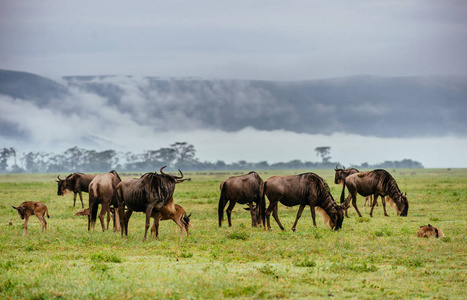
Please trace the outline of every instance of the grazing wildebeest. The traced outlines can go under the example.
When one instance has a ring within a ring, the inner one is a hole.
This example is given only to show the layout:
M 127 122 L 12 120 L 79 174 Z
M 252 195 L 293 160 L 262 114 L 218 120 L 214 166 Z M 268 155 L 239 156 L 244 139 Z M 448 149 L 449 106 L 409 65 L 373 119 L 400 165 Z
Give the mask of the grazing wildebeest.
M 268 179 L 264 185 L 264 194 L 269 198 L 270 203 L 266 212 L 266 217 L 268 229 L 270 229 L 270 217 L 271 211 L 277 223 L 282 230 L 285 230 L 278 218 L 278 203 L 291 207 L 291 206 L 300 205 L 292 230 L 295 231 L 297 223 L 306 205 L 310 206 L 314 226 L 316 226 L 315 215 L 315 207 L 320 207 L 319 212 L 326 213 L 327 222 L 331 229 L 340 229 L 344 218 L 343 207 L 335 202 L 329 190 L 328 186 L 321 177 L 311 172 L 298 175 L 280 176 L 274 176 Z
M 73 207 L 75 207 L 76 197 L 78 193 L 82 204 L 82 208 L 84 208 L 84 205 L 82 196 L 82 192 L 89 192 L 89 185 L 96 175 L 88 175 L 81 173 L 74 173 L 69 175 L 64 179 L 60 179 L 59 175 L 57 176 L 58 180 L 58 188 L 57 195 L 62 196 L 66 190 L 70 190 L 74 193 L 73 202 Z
M 30 216 L 34 215 L 38 218 L 42 225 L 42 231 L 47 230 L 47 223 L 45 219 L 44 215 L 47 215 L 47 218 L 50 218 L 46 205 L 40 202 L 25 201 L 20 206 L 16 207 L 12 206 L 18 213 L 21 218 L 25 220 L 23 227 L 23 236 L 28 235 L 28 227 L 27 229 L 28 221 Z
M 127 235 L 128 231 L 128 223 L 133 211 L 146 213 L 145 234 L 143 240 L 146 240 L 151 217 L 154 213 L 156 236 L 158 236 L 159 216 L 161 209 L 172 199 L 176 184 L 185 181 L 183 174 L 179 169 L 181 176 L 170 175 L 163 172 L 165 166 L 160 169 L 161 174 L 153 173 L 146 173 L 138 179 L 131 178 L 125 179 L 117 186 L 118 202 L 118 212 L 120 217 L 121 227 L 121 233 Z M 128 209 L 125 213 L 125 205 Z
M 111 172 L 95 176 L 89 185 L 89 204 L 88 227 L 88 231 L 94 226 L 96 219 L 97 215 L 98 205 L 101 204 L 101 210 L 99 214 L 99 218 L 102 226 L 102 230 L 105 231 L 104 217 L 106 213 L 108 214 L 107 223 L 107 230 L 109 225 L 110 219 L 110 206 L 118 207 L 118 202 L 116 196 L 116 188 L 118 184 L 121 180 L 119 176 L 115 170 L 112 170 Z M 118 226 L 120 222 L 117 220 L 116 224 L 117 226 L 114 230 L 118 230 Z
M 187 216 L 185 209 L 179 205 L 174 203 L 172 198 L 160 211 L 159 216 L 159 221 L 168 220 L 172 220 L 179 226 L 181 231 L 180 236 L 180 241 L 182 241 L 183 234 L 184 228 L 189 237 L 189 227 L 194 227 L 190 222 L 190 218 L 191 214 Z M 155 220 L 151 229 L 151 233 L 156 239 L 159 237 L 155 235 L 156 229 L 156 224 Z M 154 209 L 150 217 L 155 218 L 155 214 Z
M 226 211 L 230 228 L 232 226 L 231 219 L 231 213 L 236 203 L 244 204 L 248 204 L 252 220 L 252 226 L 255 227 L 259 224 L 265 225 L 265 205 L 263 189 L 263 181 L 257 173 L 253 171 L 245 175 L 233 176 L 221 183 L 220 188 L 220 197 L 218 207 L 218 217 L 219 227 L 221 227 L 223 218 L 224 209 L 227 203 L 230 202 Z
M 352 204 L 361 218 L 361 214 L 358 209 L 356 203 L 356 197 L 357 193 L 363 196 L 368 196 L 372 194 L 374 195 L 374 200 L 370 212 L 371 218 L 375 204 L 377 201 L 378 196 L 381 196 L 385 216 L 389 216 L 387 215 L 384 196 L 389 196 L 389 201 L 393 201 L 396 205 L 395 206 L 398 215 L 403 216 L 407 216 L 409 206 L 407 198 L 400 190 L 394 178 L 385 170 L 378 169 L 371 171 L 358 173 L 347 176 L 343 181 L 343 189 L 341 195 L 341 203 L 345 203 L 345 208 L 349 207 L 350 198 L 352 200 Z M 348 198 L 345 199 L 344 193 L 346 186 L 349 192 Z
M 430 224 L 424 226 L 420 226 L 420 227 L 417 232 L 417 237 L 423 237 L 427 238 L 432 237 L 437 237 L 435 238 L 443 237 L 445 236 L 443 232 L 439 229 L 435 227 Z
M 347 169 L 343 166 L 342 170 L 336 167 L 335 170 L 335 184 L 343 184 L 343 180 L 348 176 L 357 173 L 361 172 L 355 168 L 351 168 Z M 364 207 L 365 206 L 366 206 L 368 201 L 370 207 L 373 203 L 373 195 L 370 195 L 365 197 Z M 345 207 L 345 215 L 348 216 L 347 214 L 347 210 Z M 378 206 L 378 203 L 376 203 L 376 206 Z

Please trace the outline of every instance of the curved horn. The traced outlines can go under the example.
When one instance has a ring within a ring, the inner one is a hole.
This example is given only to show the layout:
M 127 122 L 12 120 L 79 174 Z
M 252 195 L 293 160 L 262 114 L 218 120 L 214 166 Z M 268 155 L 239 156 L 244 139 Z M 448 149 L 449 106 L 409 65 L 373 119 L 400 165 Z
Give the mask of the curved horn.
M 177 170 L 180 172 L 181 176 L 172 176 L 173 178 L 178 179 L 182 179 L 184 176 L 181 170 L 179 169 Z
M 61 180 L 58 174 L 57 176 L 58 180 Z
M 162 170 L 168 166 L 164 166 L 160 169 L 160 173 L 164 175 L 169 175 L 165 173 L 162 171 Z
M 338 169 L 338 165 L 336 165 L 335 170 L 336 172 Z

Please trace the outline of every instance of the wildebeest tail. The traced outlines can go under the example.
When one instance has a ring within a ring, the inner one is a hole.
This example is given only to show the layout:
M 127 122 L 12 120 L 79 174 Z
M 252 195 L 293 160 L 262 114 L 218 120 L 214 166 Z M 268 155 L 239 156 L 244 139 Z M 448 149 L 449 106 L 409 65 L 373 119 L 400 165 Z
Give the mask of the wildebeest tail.
M 223 221 L 224 210 L 225 204 L 227 201 L 224 202 L 225 195 L 224 188 L 224 182 L 223 182 L 220 187 L 221 192 L 218 206 L 218 215 L 219 227 L 221 226 L 221 222 Z
M 97 217 L 97 212 L 99 203 L 98 198 L 99 190 L 99 186 L 98 184 L 95 192 L 94 188 L 91 188 L 89 195 L 91 197 L 93 197 L 93 202 L 92 209 L 90 206 L 90 212 L 91 224 L 95 224 Z
M 341 193 L 340 202 L 341 204 L 344 203 L 345 199 L 345 186 L 346 188 L 345 177 L 343 180 L 343 189 Z
M 264 227 L 265 225 L 265 215 L 266 209 L 265 192 L 265 187 L 266 183 L 264 182 L 261 187 L 260 191 L 261 195 L 260 202 L 260 209 L 261 219 Z
M 47 218 L 50 218 L 48 211 L 48 209 L 46 206 L 46 212 Z

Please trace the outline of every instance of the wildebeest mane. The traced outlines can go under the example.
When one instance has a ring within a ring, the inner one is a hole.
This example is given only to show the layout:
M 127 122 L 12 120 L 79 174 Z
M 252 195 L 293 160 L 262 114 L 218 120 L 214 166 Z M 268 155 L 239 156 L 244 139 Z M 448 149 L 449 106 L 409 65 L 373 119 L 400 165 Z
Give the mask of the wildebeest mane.
M 392 199 L 397 201 L 398 197 L 402 194 L 395 180 L 392 176 L 391 174 L 384 170 L 380 169 L 377 169 L 373 171 L 377 180 L 380 180 L 384 189 L 387 193 Z

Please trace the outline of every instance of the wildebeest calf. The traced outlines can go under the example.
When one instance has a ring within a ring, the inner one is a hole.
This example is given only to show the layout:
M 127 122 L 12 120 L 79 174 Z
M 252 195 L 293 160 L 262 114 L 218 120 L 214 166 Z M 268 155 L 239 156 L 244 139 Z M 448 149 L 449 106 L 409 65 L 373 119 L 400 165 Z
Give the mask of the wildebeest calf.
M 182 241 L 183 234 L 183 230 L 185 229 L 188 237 L 189 235 L 189 227 L 194 227 L 190 222 L 190 218 L 191 214 L 187 216 L 185 209 L 179 205 L 172 202 L 162 208 L 159 214 L 159 220 L 172 220 L 179 226 L 181 230 L 180 237 L 180 241 Z M 155 221 L 151 229 L 151 235 L 155 236 L 156 230 L 155 225 L 156 227 Z M 153 212 L 151 216 L 153 219 L 157 215 Z
M 417 237 L 423 237 L 427 238 L 432 237 L 437 237 L 435 238 L 443 237 L 445 236 L 443 232 L 439 229 L 435 227 L 434 227 L 430 224 L 422 226 L 421 225 L 417 232 Z
M 23 236 L 28 235 L 28 231 L 27 226 L 30 215 L 36 215 L 42 225 L 42 231 L 46 230 L 47 224 L 44 215 L 46 214 L 49 219 L 50 217 L 46 205 L 40 202 L 25 201 L 20 206 L 16 207 L 12 206 L 18 213 L 21 218 L 25 220 L 23 227 Z

